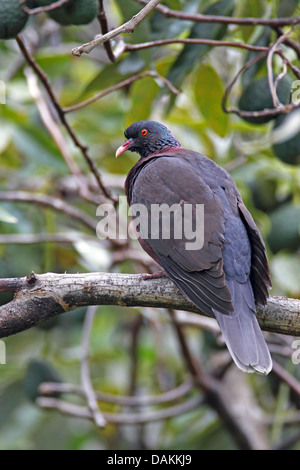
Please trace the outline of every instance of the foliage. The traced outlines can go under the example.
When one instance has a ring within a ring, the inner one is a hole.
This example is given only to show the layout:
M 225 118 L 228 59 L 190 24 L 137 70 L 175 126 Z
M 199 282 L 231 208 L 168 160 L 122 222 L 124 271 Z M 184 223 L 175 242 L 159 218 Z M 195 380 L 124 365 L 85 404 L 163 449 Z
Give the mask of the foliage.
M 114 195 L 123 194 L 122 181 L 137 158 L 131 154 L 114 159 L 115 151 L 123 141 L 123 131 L 131 122 L 141 119 L 159 120 L 171 128 L 183 146 L 204 153 L 231 172 L 266 242 L 273 283 L 272 294 L 300 298 L 300 234 L 299 191 L 300 171 L 296 161 L 278 157 L 272 148 L 278 124 L 275 118 L 264 124 L 250 123 L 222 109 L 222 98 L 229 82 L 255 53 L 241 48 L 222 46 L 179 44 L 124 51 L 112 64 L 103 45 L 78 58 L 69 53 L 73 47 L 90 40 L 102 31 L 97 20 L 86 26 L 61 26 L 44 13 L 30 17 L 22 36 L 36 62 L 46 75 L 60 105 L 66 109 L 116 85 L 116 90 L 82 108 L 65 115 L 78 140 L 85 145 L 105 184 Z M 97 240 L 91 228 L 60 211 L 31 202 L 5 201 L 5 194 L 19 191 L 59 198 L 96 220 L 96 204 L 78 192 L 77 181 L 63 153 L 63 149 L 87 181 L 92 195 L 100 202 L 102 195 L 84 155 L 68 134 L 41 83 L 35 84 L 32 73 L 15 40 L 0 41 L 0 78 L 5 84 L 5 104 L 0 95 L 0 277 L 20 277 L 30 273 L 95 271 L 140 272 L 145 266 L 125 255 L 118 260 L 113 246 Z M 6 340 L 7 365 L 0 365 L 0 449 L 124 449 L 143 448 L 172 449 L 233 449 L 238 447 L 237 441 L 228 431 L 220 416 L 206 404 L 173 418 L 143 425 L 119 426 L 112 424 L 100 431 L 88 420 L 61 416 L 58 412 L 44 410 L 29 400 L 25 387 L 29 365 L 35 360 L 44 361 L 67 383 L 80 383 L 80 346 L 85 309 L 79 309 Z M 187 370 L 174 330 L 162 312 L 101 306 L 95 319 L 90 343 L 92 378 L 95 390 L 120 395 L 155 395 L 177 386 L 185 380 Z M 240 42 L 252 45 L 268 45 L 276 40 L 278 31 L 261 25 L 232 25 L 201 23 L 169 17 L 156 10 L 145 19 L 132 35 L 124 35 L 123 40 L 130 46 L 161 39 L 199 38 Z M 274 372 L 268 378 L 241 376 L 238 371 L 231 380 L 241 392 L 240 403 L 245 409 L 250 405 L 271 422 L 263 434 L 268 446 L 279 444 L 299 433 L 299 424 L 284 426 L 284 420 L 299 410 L 299 399 Z M 297 3 L 286 0 L 233 1 L 165 0 L 162 4 L 175 11 L 192 13 L 201 12 L 241 18 L 272 18 L 297 15 Z M 214 335 L 204 329 L 188 328 L 186 332 L 193 355 L 209 370 L 213 369 L 213 360 L 223 353 Z M 128 20 L 142 8 L 141 2 L 132 0 L 117 0 L 104 4 L 110 29 Z M 255 64 L 236 82 L 229 97 L 231 104 L 236 106 L 249 83 L 267 76 L 266 58 Z M 293 365 L 290 358 L 275 353 L 274 357 L 292 374 L 299 378 L 299 366 Z M 147 70 L 157 74 L 134 80 L 128 85 L 118 89 L 118 83 Z M 50 125 L 38 104 L 37 89 L 50 110 Z M 278 56 L 273 59 L 274 77 L 282 72 L 282 61 Z M 103 403 L 101 410 L 120 413 L 120 407 L 113 403 Z M 287 53 L 290 62 L 297 65 L 297 50 L 289 47 Z M 182 92 L 176 96 L 161 77 L 167 79 Z M 296 43 L 300 40 L 298 28 L 288 37 Z M 293 136 L 281 136 L 281 142 L 299 136 L 299 124 Z M 0 305 L 9 301 L 9 294 L 0 294 Z M 131 248 L 140 254 L 140 248 L 132 241 Z M 288 68 L 288 75 L 293 82 L 297 79 Z M 58 127 L 59 141 L 53 138 Z M 293 338 L 286 338 L 286 344 L 291 345 Z M 299 443 L 291 441 L 294 448 L 299 448 Z M 83 403 L 78 397 L 74 403 Z

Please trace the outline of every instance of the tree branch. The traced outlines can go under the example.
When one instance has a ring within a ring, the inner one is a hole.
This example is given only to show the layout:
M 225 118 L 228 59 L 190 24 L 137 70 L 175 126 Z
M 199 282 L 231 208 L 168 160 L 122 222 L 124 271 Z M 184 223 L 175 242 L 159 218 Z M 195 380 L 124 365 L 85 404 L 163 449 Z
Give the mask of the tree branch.
M 241 110 L 237 108 L 228 108 L 227 103 L 228 99 L 233 87 L 237 81 L 240 76 L 247 70 L 257 62 L 269 54 L 265 51 L 263 51 L 254 57 L 245 64 L 238 72 L 227 86 L 222 100 L 222 108 L 225 113 L 232 113 L 237 115 L 241 117 L 263 117 L 272 116 L 274 117 L 280 114 L 290 113 L 290 112 L 299 107 L 299 103 L 292 103 L 268 109 L 264 109 L 263 111 L 247 111 Z M 292 65 L 278 49 L 275 52 L 281 56 L 283 63 L 290 67 Z M 296 76 L 298 76 L 299 69 L 292 69 Z M 274 93 L 274 89 L 273 94 L 271 90 L 272 97 Z M 271 65 L 269 64 L 268 69 Z
M 144 280 L 143 275 L 137 274 L 102 273 L 64 274 L 49 273 L 38 275 L 33 273 L 26 277 L 11 279 L 0 279 L 0 292 L 16 292 L 15 297 L 11 302 L 0 307 L 0 337 L 6 337 L 32 327 L 52 317 L 79 307 L 93 305 L 109 305 L 169 308 L 202 314 L 174 285 L 171 280 L 165 278 Z M 271 297 L 266 308 L 258 308 L 257 315 L 262 329 L 273 332 L 296 336 L 300 336 L 300 300 L 281 297 Z
M 57 197 L 52 197 L 52 196 L 24 191 L 0 191 L 0 201 L 11 201 L 27 203 L 34 203 L 44 207 L 47 207 L 52 209 L 63 213 L 71 218 L 79 221 L 91 230 L 95 232 L 97 226 L 97 222 L 93 218 L 82 211 L 65 202 Z
M 37 7 L 31 8 L 31 7 L 26 5 L 26 4 L 28 0 L 20 0 L 20 5 L 23 10 L 29 15 L 34 15 L 54 10 L 62 6 L 70 1 L 71 0 L 59 0 L 55 1 L 49 5 L 46 5 L 41 7 Z
M 216 23 L 242 25 L 260 25 L 269 26 L 275 28 L 282 26 L 292 25 L 296 25 L 300 23 L 300 16 L 279 18 L 273 18 L 247 17 L 242 18 L 212 15 L 208 15 L 195 13 L 191 13 L 180 11 L 173 10 L 164 5 L 157 5 L 155 9 L 167 17 L 180 19 L 186 21 L 190 21 Z M 137 0 L 143 4 L 147 4 L 147 0 Z
M 102 33 L 102 35 L 106 34 L 109 32 L 107 19 L 103 3 L 103 0 L 99 0 L 99 11 L 98 18 L 100 25 Z M 110 62 L 115 62 L 116 60 L 113 50 L 112 51 L 111 41 L 107 41 L 104 43 L 104 47 L 106 51 L 108 58 L 112 61 Z
M 116 424 L 140 424 L 163 420 L 186 413 L 200 406 L 203 402 L 201 395 L 197 395 L 184 402 L 165 409 L 133 413 L 103 413 L 103 416 L 106 421 Z M 44 397 L 37 398 L 37 404 L 43 408 L 48 409 L 55 409 L 63 414 L 93 420 L 93 416 L 91 411 L 87 407 L 74 404 L 59 399 Z
M 145 43 L 131 44 L 129 43 L 124 45 L 124 51 L 135 51 L 155 47 L 157 47 L 175 44 L 183 44 L 204 45 L 208 45 L 216 47 L 231 47 L 244 49 L 257 52 L 266 51 L 267 53 L 269 49 L 268 47 L 251 45 L 237 41 L 226 41 L 209 39 L 187 38 L 174 38 L 170 39 L 163 39 L 146 42 Z
M 89 358 L 90 332 L 91 333 L 92 326 L 96 311 L 97 306 L 89 306 L 86 313 L 83 328 L 82 342 L 81 373 L 81 380 L 84 392 L 88 403 L 88 407 L 92 414 L 94 422 L 98 427 L 102 427 L 106 425 L 106 422 L 98 406 L 97 400 L 96 393 L 93 387 L 90 375 Z
M 96 391 L 96 399 L 102 401 L 128 407 L 137 407 L 154 406 L 164 404 L 184 398 L 193 388 L 193 382 L 189 376 L 187 379 L 180 385 L 157 395 L 146 396 L 148 395 L 122 395 L 112 394 Z M 39 387 L 39 391 L 43 396 L 47 396 L 57 392 L 61 394 L 65 393 L 68 394 L 72 394 L 80 396 L 85 396 L 85 392 L 81 386 L 68 383 L 48 382 L 42 382 Z
M 135 29 L 146 17 L 158 4 L 161 0 L 150 0 L 142 10 L 131 18 L 130 20 L 106 34 L 97 36 L 94 40 L 79 47 L 72 49 L 72 54 L 80 56 L 83 53 L 88 53 L 92 51 L 97 46 L 104 43 L 117 36 L 124 33 L 133 33 Z
M 62 125 L 63 125 L 70 137 L 76 147 L 79 148 L 96 180 L 99 187 L 102 191 L 105 197 L 115 203 L 117 201 L 110 192 L 104 185 L 96 164 L 89 154 L 87 146 L 81 142 L 67 120 L 64 112 L 57 99 L 48 77 L 43 70 L 37 63 L 19 34 L 16 38 L 20 50 L 29 66 L 34 72 L 42 83 L 58 115 Z
M 155 79 L 159 80 L 165 84 L 173 94 L 180 94 L 180 91 L 175 88 L 170 81 L 165 78 L 154 71 L 146 71 L 139 74 L 135 74 L 132 76 L 98 93 L 94 96 L 84 101 L 79 103 L 72 106 L 63 108 L 65 114 L 66 113 L 76 111 L 94 102 L 111 93 L 124 87 L 129 85 L 134 82 L 142 79 L 146 77 L 151 77 Z

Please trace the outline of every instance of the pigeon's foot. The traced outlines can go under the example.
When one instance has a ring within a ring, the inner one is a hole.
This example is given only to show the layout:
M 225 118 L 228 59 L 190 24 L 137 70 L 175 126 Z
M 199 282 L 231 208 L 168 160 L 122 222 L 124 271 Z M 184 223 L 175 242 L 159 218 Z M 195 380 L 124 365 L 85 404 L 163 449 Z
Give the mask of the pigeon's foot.
M 141 278 L 143 280 L 147 280 L 156 279 L 160 278 L 167 277 L 166 273 L 164 271 L 161 271 L 157 272 L 149 274 L 143 274 Z

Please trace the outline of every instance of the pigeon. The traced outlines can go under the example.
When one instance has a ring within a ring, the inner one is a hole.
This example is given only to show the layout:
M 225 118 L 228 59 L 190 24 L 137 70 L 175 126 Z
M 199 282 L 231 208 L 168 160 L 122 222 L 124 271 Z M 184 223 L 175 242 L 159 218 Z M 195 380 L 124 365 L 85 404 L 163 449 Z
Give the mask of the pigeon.
M 164 274 L 171 279 L 181 292 L 205 314 L 217 320 L 227 347 L 234 362 L 243 372 L 267 374 L 273 369 L 270 353 L 256 316 L 256 306 L 266 306 L 271 282 L 264 241 L 250 213 L 244 204 L 235 182 L 228 172 L 203 154 L 183 148 L 168 128 L 157 121 L 138 121 L 129 126 L 124 133 L 126 140 L 116 151 L 116 158 L 128 150 L 139 154 L 140 158 L 128 173 L 125 185 L 125 192 L 137 230 L 139 242 L 145 251 L 160 265 Z M 185 223 L 189 230 L 183 230 Z M 167 215 L 170 220 L 166 225 Z M 193 233 L 195 240 L 191 241 Z

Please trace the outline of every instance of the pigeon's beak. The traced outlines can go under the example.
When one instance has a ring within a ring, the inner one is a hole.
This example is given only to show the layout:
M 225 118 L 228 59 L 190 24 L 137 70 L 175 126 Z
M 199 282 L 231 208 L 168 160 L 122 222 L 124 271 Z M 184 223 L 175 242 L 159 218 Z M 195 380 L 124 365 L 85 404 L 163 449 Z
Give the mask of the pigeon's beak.
M 117 149 L 116 154 L 116 158 L 118 157 L 127 150 L 128 150 L 128 148 L 132 145 L 133 141 L 133 139 L 130 139 L 128 140 L 121 146 Z

